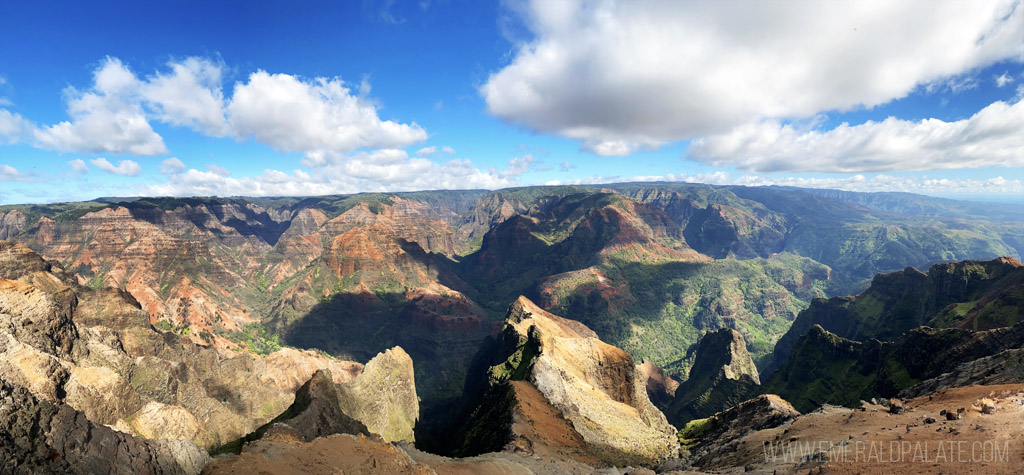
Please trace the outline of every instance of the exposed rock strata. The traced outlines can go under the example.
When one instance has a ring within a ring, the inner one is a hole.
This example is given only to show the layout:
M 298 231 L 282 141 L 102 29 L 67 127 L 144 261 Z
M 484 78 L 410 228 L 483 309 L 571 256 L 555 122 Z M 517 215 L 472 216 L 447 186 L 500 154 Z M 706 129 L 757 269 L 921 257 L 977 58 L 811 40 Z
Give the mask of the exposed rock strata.
M 678 448 L 674 429 L 648 399 L 645 381 L 637 373 L 632 357 L 626 352 L 600 341 L 595 333 L 580 323 L 552 315 L 521 296 L 510 308 L 502 335 L 503 345 L 496 355 L 504 360 L 489 369 L 491 388 L 471 422 L 469 440 L 495 431 L 499 437 L 504 423 L 509 427 L 507 437 L 496 441 L 508 445 L 507 449 L 529 453 L 560 452 L 573 459 L 591 463 L 621 465 L 640 463 L 652 464 L 676 455 Z
M 113 289 L 95 291 L 78 285 L 70 275 L 22 245 L 0 241 L 0 378 L 29 390 L 35 397 L 55 403 L 65 403 L 84 413 L 89 420 L 141 436 L 187 439 L 207 447 L 233 440 L 267 422 L 291 404 L 295 390 L 319 368 L 330 368 L 337 383 L 352 380 L 362 371 L 362 364 L 334 360 L 311 351 L 284 349 L 263 358 L 247 354 L 225 355 L 209 347 L 197 345 L 172 333 L 155 331 L 149 324 L 149 317 L 129 294 Z
M 36 398 L 32 393 L 22 387 L 10 385 L 0 378 L 0 471 L 13 474 L 48 473 L 117 474 L 198 474 L 208 461 L 207 452 L 188 440 L 145 440 L 92 422 L 82 413 L 65 404 L 57 404 Z

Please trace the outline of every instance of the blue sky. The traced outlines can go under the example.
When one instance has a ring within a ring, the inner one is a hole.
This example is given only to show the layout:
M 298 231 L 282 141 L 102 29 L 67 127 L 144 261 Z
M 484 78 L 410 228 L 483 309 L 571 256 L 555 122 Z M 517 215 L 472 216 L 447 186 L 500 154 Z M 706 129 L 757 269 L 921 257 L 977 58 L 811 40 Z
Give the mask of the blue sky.
M 675 180 L 727 184 L 812 186 L 867 191 L 905 191 L 964 198 L 1024 202 L 1024 8 L 1019 0 L 980 2 L 888 2 L 456 1 L 366 1 L 314 2 L 3 2 L 0 10 L 0 203 L 48 202 L 135 195 L 290 195 L 646 180 Z

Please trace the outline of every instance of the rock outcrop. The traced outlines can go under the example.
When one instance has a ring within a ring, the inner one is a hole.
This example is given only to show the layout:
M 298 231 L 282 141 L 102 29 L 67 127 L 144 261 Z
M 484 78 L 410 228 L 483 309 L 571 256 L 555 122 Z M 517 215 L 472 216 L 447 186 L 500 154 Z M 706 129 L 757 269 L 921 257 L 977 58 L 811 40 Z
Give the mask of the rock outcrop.
M 666 410 L 666 414 L 670 421 L 677 426 L 681 426 L 690 420 L 704 418 L 736 405 L 745 400 L 761 384 L 757 370 L 747 351 L 745 340 L 739 332 L 728 328 L 724 328 L 716 331 L 707 332 L 699 342 L 695 350 L 694 363 L 690 369 L 688 378 L 680 384 L 670 405 Z
M 894 412 L 881 405 L 866 402 L 856 408 L 828 406 L 798 416 L 782 401 L 773 396 L 762 396 L 708 419 L 694 421 L 680 432 L 684 442 L 692 451 L 678 460 L 670 461 L 658 467 L 658 473 L 746 473 L 769 474 L 815 473 L 929 474 L 974 472 L 1007 474 L 1018 473 L 1024 460 L 1024 440 L 1019 436 L 1024 414 L 1019 408 L 1024 397 L 1024 384 L 954 388 L 903 401 L 906 411 Z M 978 455 L 985 449 L 989 455 L 972 456 L 970 447 Z M 752 414 L 756 417 L 742 417 L 742 413 Z
M 411 357 L 400 347 L 396 347 L 379 354 L 367 363 L 362 373 L 350 381 L 337 383 L 329 370 L 319 370 L 296 392 L 294 404 L 270 422 L 243 438 L 217 449 L 218 452 L 237 453 L 242 449 L 242 445 L 262 438 L 273 429 L 294 431 L 295 436 L 306 442 L 334 434 L 353 434 L 374 435 L 388 442 L 414 442 L 414 426 L 419 418 L 419 406 Z
M 644 379 L 637 374 L 634 362 L 629 354 L 601 341 L 595 333 L 580 323 L 553 315 L 541 309 L 523 296 L 511 305 L 501 337 L 501 347 L 494 355 L 495 363 L 489 370 L 490 389 L 471 420 L 468 441 L 475 442 L 483 436 L 491 436 L 508 450 L 536 453 L 568 451 L 567 456 L 583 462 L 607 465 L 653 464 L 674 456 L 678 450 L 674 429 L 648 399 Z
M 352 381 L 363 367 L 357 363 L 339 361 L 308 351 L 284 349 L 263 358 L 248 354 L 225 354 L 169 332 L 159 332 L 149 325 L 149 317 L 129 294 L 113 289 L 96 291 L 81 286 L 57 264 L 46 261 L 23 245 L 0 241 L 0 379 L 27 389 L 37 398 L 57 404 L 64 403 L 83 413 L 90 421 L 140 436 L 191 440 L 206 448 L 240 437 L 273 418 L 291 404 L 295 390 L 319 368 L 331 368 L 336 382 Z
M 693 420 L 679 431 L 685 449 L 681 461 L 668 461 L 667 466 L 673 468 L 691 467 L 700 468 L 710 468 L 721 464 L 719 460 L 733 452 L 737 441 L 752 432 L 778 427 L 792 421 L 800 415 L 789 403 L 775 395 L 763 395 L 739 404 L 705 419 Z
M 209 459 L 206 451 L 187 440 L 145 440 L 92 422 L 82 413 L 65 404 L 58 404 L 39 399 L 26 389 L 0 380 L 0 445 L 0 471 L 11 474 L 56 473 L 161 474 L 199 474 Z

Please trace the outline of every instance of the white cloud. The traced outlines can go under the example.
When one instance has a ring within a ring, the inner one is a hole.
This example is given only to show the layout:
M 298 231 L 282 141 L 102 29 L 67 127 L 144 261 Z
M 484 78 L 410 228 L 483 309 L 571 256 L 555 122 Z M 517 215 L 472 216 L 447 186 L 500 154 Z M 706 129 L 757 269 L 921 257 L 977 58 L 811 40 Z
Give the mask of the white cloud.
M 949 195 L 953 194 L 970 195 L 1019 194 L 1024 193 L 1024 181 L 1013 179 L 1007 179 L 1001 176 L 982 179 L 960 178 L 955 179 L 930 177 L 925 175 L 913 176 L 897 176 L 881 174 L 868 177 L 862 174 L 843 177 L 805 177 L 791 176 L 775 177 L 757 174 L 734 175 L 723 171 L 695 174 L 672 174 L 653 176 L 637 176 L 629 177 L 597 175 L 569 180 L 551 180 L 544 183 L 551 186 L 560 185 L 601 184 L 621 182 L 646 182 L 659 181 L 701 183 L 715 185 L 767 186 L 787 186 L 805 188 L 833 189 L 862 192 L 904 192 L 937 195 Z
M 90 163 L 100 169 L 109 173 L 114 174 L 128 176 L 136 176 L 141 172 L 141 168 L 139 164 L 131 160 L 120 160 L 116 167 L 103 157 L 90 160 Z
M 179 159 L 175 157 L 164 159 L 161 163 L 160 174 L 172 174 L 179 173 L 185 170 L 185 166 L 183 162 Z
M 572 169 L 577 167 L 574 167 L 571 163 L 567 161 L 562 161 L 559 166 L 559 170 L 563 172 L 567 172 Z
M 65 90 L 71 120 L 35 130 L 36 146 L 63 152 L 112 153 L 125 153 L 142 156 L 158 155 L 168 152 L 163 140 L 152 128 L 149 118 L 177 126 L 185 126 L 214 137 L 227 135 L 229 131 L 223 114 L 223 98 L 220 86 L 222 66 L 204 58 L 188 58 L 179 62 L 168 62 L 169 72 L 159 72 L 141 81 L 120 59 L 109 57 L 94 71 L 92 89 L 83 92 L 71 86 Z
M 23 141 L 25 134 L 30 132 L 32 128 L 31 123 L 18 114 L 9 111 L 5 109 L 0 109 L 0 145 L 17 143 Z
M 83 92 L 71 87 L 66 88 L 67 108 L 71 121 L 64 121 L 52 126 L 39 128 L 34 131 L 36 144 L 41 148 L 63 152 L 96 153 L 128 153 L 133 155 L 148 156 L 167 153 L 167 149 L 162 139 L 151 127 L 137 95 L 139 83 L 133 73 L 116 58 L 107 58 L 101 67 L 94 72 L 94 85 L 91 91 Z
M 391 148 L 407 146 L 427 139 L 427 133 L 416 124 L 406 124 L 381 120 L 374 105 L 362 97 L 352 94 L 343 82 L 337 79 L 319 78 L 309 81 L 285 74 L 270 74 L 261 70 L 250 75 L 248 83 L 235 85 L 233 96 L 227 107 L 230 123 L 236 137 L 243 139 L 251 137 L 276 149 L 289 152 L 322 153 L 326 152 L 345 153 L 362 148 Z
M 416 151 L 416 156 L 425 157 L 423 158 L 434 156 L 438 154 L 444 154 L 450 156 L 454 156 L 456 152 L 452 147 L 448 146 L 436 147 L 438 146 L 429 146 L 421 148 Z
M 140 86 L 140 93 L 152 109 L 154 117 L 162 122 L 178 126 L 184 126 L 213 137 L 229 136 L 230 130 L 224 115 L 224 99 L 221 87 L 224 66 L 208 59 L 191 57 L 182 61 L 169 63 L 170 73 L 157 73 Z
M 32 177 L 24 173 L 9 165 L 4 164 L 0 164 L 0 181 L 32 181 Z
M 339 79 L 318 78 L 306 80 L 287 74 L 274 74 L 258 71 L 250 75 L 247 83 L 236 83 L 230 100 L 225 97 L 222 86 L 225 67 L 221 62 L 203 58 L 191 57 L 167 63 L 167 69 L 141 79 L 117 58 L 107 57 L 94 72 L 92 88 L 82 91 L 70 86 L 65 91 L 69 120 L 51 126 L 37 127 L 15 114 L 0 108 L 0 143 L 20 141 L 19 136 L 30 130 L 36 147 L 63 152 L 129 154 L 139 156 L 161 155 L 168 152 L 161 136 L 153 130 L 150 120 L 191 129 L 211 137 L 231 136 L 242 141 L 251 138 L 283 151 L 307 153 L 347 153 L 358 149 L 393 148 L 407 146 L 427 139 L 426 131 L 416 124 L 405 124 L 379 118 L 377 105 L 369 98 L 370 85 L 366 77 L 359 83 L 355 94 Z
M 527 154 L 513 158 L 508 161 L 508 167 L 502 174 L 503 176 L 512 177 L 520 175 L 530 170 L 534 162 L 534 158 L 532 154 Z
M 991 166 L 1024 167 L 1024 100 L 1015 103 L 995 102 L 969 118 L 951 122 L 934 119 L 912 122 L 891 117 L 879 122 L 870 121 L 854 126 L 843 124 L 829 131 L 808 131 L 774 120 L 762 121 L 741 126 L 725 134 L 711 136 L 695 140 L 688 148 L 690 159 L 721 166 L 733 166 L 741 170 L 766 172 L 783 171 L 852 172 L 974 168 Z
M 997 87 L 1001 88 L 1009 84 L 1014 82 L 1014 78 L 1008 74 L 1005 70 L 1000 76 L 994 76 L 994 80 Z
M 231 172 L 224 168 L 214 164 L 208 164 L 206 167 L 208 171 L 221 176 L 230 176 Z
M 385 192 L 439 189 L 493 189 L 512 186 L 518 183 L 518 177 L 493 170 L 484 171 L 477 168 L 468 160 L 455 159 L 442 163 L 418 157 L 411 157 L 402 149 L 383 149 L 345 154 L 326 153 L 317 156 L 316 163 L 311 163 L 307 155 L 306 163 L 313 171 L 294 170 L 290 173 L 269 169 L 259 176 L 234 178 L 209 171 L 190 170 L 171 175 L 166 183 L 150 185 L 137 185 L 139 196 L 193 196 L 197 195 L 240 196 L 302 196 L 373 191 Z
M 84 160 L 80 159 L 74 159 L 68 162 L 67 162 L 74 172 L 81 174 L 88 173 L 89 170 L 87 165 Z
M 535 37 L 517 46 L 512 63 L 490 76 L 480 90 L 492 115 L 532 129 L 580 140 L 583 148 L 605 155 L 621 155 L 679 140 L 722 132 L 756 118 L 778 119 L 811 117 L 820 112 L 876 106 L 907 95 L 915 88 L 957 76 L 1003 59 L 1024 59 L 1022 8 L 1019 0 L 998 0 L 981 2 L 887 1 L 835 2 L 711 2 L 578 0 L 572 1 L 530 0 L 513 5 Z

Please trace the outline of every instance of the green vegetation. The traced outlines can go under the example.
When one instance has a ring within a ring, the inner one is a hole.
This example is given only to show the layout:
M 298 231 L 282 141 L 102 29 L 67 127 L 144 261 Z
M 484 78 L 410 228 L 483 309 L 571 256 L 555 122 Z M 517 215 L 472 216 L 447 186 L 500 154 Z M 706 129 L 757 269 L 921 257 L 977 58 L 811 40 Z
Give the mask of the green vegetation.
M 98 290 L 104 288 L 104 282 L 103 284 L 104 277 L 110 270 L 113 266 L 110 262 L 106 264 L 104 264 L 100 271 L 92 276 L 87 283 L 86 286 L 94 290 Z
M 678 431 L 677 436 L 682 450 L 689 451 L 699 443 L 699 438 L 714 426 L 717 420 L 713 415 L 712 417 L 690 420 L 683 428 Z
M 267 355 L 282 348 L 279 337 L 276 333 L 271 333 L 264 325 L 257 323 L 252 323 L 245 326 L 242 331 L 229 334 L 227 338 L 236 343 L 243 344 L 247 350 L 260 355 Z
M 539 342 L 533 339 L 527 339 L 518 343 L 510 355 L 502 362 L 489 368 L 488 373 L 489 384 L 492 386 L 509 381 L 518 381 L 527 380 L 534 363 L 540 352 L 540 346 Z M 514 332 L 506 328 L 505 334 L 505 338 L 515 338 Z

